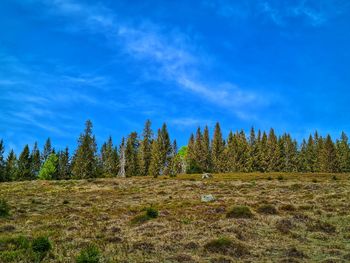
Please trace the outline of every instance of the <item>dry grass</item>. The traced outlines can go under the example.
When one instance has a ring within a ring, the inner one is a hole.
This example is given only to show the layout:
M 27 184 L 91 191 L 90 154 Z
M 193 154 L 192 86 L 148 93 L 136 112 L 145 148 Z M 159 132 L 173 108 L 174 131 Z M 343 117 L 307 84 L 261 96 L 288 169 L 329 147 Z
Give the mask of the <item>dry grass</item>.
M 10 206 L 10 215 L 0 219 L 0 262 L 34 262 L 30 242 L 40 236 L 47 236 L 52 244 L 52 248 L 42 262 L 73 262 L 81 250 L 92 244 L 96 245 L 101 252 L 101 262 L 233 262 L 240 260 L 247 262 L 331 262 L 345 262 L 349 260 L 350 242 L 350 175 L 336 175 L 338 180 L 333 180 L 333 175 L 325 174 L 283 174 L 283 180 L 278 180 L 279 174 L 224 174 L 215 176 L 211 179 L 201 180 L 200 175 L 182 175 L 175 178 L 161 177 L 157 179 L 151 178 L 104 179 L 73 181 L 42 181 L 7 183 L 0 184 L 0 199 L 4 198 Z M 227 217 L 227 213 L 235 206 L 248 206 L 255 216 L 248 219 Z M 153 207 L 159 211 L 159 217 L 136 224 L 131 223 L 134 218 L 145 213 L 146 207 Z M 223 248 L 213 249 L 208 244 L 223 237 L 232 242 Z M 217 200 L 211 203 L 200 202 L 202 194 L 212 194 Z M 261 207 L 267 207 L 276 209 L 277 213 L 261 212 Z

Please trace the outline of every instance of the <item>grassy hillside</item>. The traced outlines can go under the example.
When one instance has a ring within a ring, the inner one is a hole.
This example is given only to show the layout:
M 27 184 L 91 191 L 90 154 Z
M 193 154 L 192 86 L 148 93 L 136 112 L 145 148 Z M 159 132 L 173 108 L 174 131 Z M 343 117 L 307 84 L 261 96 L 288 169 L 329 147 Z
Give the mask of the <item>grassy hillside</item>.
M 186 175 L 175 178 L 150 178 L 106 179 L 71 181 L 41 181 L 6 183 L 0 184 L 0 198 L 6 199 L 10 207 L 10 216 L 0 218 L 0 262 L 33 262 L 41 259 L 33 251 L 33 240 L 40 236 L 47 236 L 52 244 L 51 250 L 41 258 L 43 262 L 74 262 L 77 255 L 89 245 L 95 244 L 100 252 L 100 262 L 234 262 L 238 260 L 248 262 L 350 262 L 350 175 L 272 174 L 226 174 L 215 175 L 213 179 L 202 180 L 199 175 L 191 176 Z M 213 202 L 205 203 L 200 201 L 203 194 L 211 194 L 217 199 Z M 147 217 L 145 209 L 151 207 L 159 211 L 159 216 Z

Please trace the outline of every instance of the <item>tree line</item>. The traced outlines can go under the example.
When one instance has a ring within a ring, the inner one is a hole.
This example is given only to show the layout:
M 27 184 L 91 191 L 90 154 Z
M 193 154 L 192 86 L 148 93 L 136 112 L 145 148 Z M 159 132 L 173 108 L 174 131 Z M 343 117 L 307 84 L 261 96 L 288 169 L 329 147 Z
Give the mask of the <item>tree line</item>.
M 350 172 L 350 149 L 347 135 L 343 132 L 340 138 L 333 141 L 330 135 L 323 137 L 316 132 L 305 139 L 300 144 L 287 133 L 277 137 L 273 128 L 268 132 L 251 129 L 248 137 L 243 130 L 229 133 L 228 137 L 224 140 L 219 123 L 215 125 L 214 133 L 211 139 L 207 125 L 203 130 L 199 127 L 195 134 L 191 134 L 188 145 L 182 147 L 178 150 L 176 140 L 171 141 L 165 122 L 155 135 L 152 130 L 150 120 L 146 121 L 142 134 L 130 133 L 127 137 L 122 139 L 120 145 L 116 146 L 110 136 L 98 152 L 96 140 L 92 130 L 92 122 L 88 120 L 85 125 L 85 129 L 78 139 L 78 145 L 72 156 L 68 148 L 56 151 L 52 146 L 50 137 L 46 142 L 41 152 L 36 142 L 31 150 L 27 144 L 18 157 L 12 149 L 5 158 L 4 153 L 5 149 L 3 140 L 0 141 L 0 181 L 17 181 L 41 179 L 49 180 L 74 179 L 81 179 L 119 176 L 123 177 L 140 176 L 154 176 L 165 175 L 174 176 L 179 173 L 194 173 L 211 172 L 215 173 L 236 172 Z

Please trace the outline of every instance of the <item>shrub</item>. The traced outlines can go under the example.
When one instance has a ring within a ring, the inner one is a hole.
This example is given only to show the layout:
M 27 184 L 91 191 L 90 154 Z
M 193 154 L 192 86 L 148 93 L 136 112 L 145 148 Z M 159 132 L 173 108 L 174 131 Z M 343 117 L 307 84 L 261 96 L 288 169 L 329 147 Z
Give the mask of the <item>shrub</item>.
M 284 177 L 281 175 L 280 174 L 277 178 L 279 181 L 284 180 Z
M 146 215 L 150 218 L 157 218 L 159 214 L 158 210 L 154 209 L 156 208 L 150 207 L 146 209 Z
M 236 206 L 227 212 L 226 217 L 229 218 L 251 218 L 253 217 L 253 213 L 251 211 L 249 207 L 245 206 Z
M 64 200 L 63 203 L 64 204 L 69 204 L 69 201 L 68 200 Z
M 0 199 L 0 217 L 5 217 L 9 215 L 10 209 L 10 208 L 6 200 L 4 199 Z
M 278 213 L 277 209 L 273 205 L 269 204 L 265 204 L 261 206 L 256 210 L 260 213 L 264 214 L 268 214 L 273 215 Z
M 225 237 L 222 237 L 217 239 L 210 241 L 204 245 L 204 249 L 208 252 L 212 253 L 216 253 L 238 257 L 241 257 L 245 255 L 249 254 L 249 251 L 245 245 L 241 242 L 235 241 L 229 238 Z
M 48 237 L 41 236 L 36 238 L 35 238 L 32 243 L 32 248 L 33 252 L 40 253 L 40 254 L 44 254 L 48 252 L 52 247 L 51 243 L 48 238 Z
M 76 258 L 76 262 L 79 263 L 96 263 L 100 262 L 100 252 L 98 248 L 94 245 L 89 245 L 89 246 L 82 250 L 78 256 Z

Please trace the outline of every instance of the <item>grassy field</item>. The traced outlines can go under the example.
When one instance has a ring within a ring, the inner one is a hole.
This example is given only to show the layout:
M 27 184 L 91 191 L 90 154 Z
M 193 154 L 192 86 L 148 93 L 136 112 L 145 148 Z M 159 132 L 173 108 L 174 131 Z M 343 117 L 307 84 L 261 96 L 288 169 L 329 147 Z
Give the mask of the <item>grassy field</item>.
M 31 243 L 37 236 L 47 236 L 52 244 L 51 250 L 42 258 L 42 262 L 74 262 L 78 254 L 89 245 L 95 244 L 100 252 L 100 262 L 245 262 L 350 262 L 350 175 L 304 174 L 222 174 L 203 181 L 199 175 L 182 175 L 175 178 L 161 177 L 157 179 L 151 178 L 104 179 L 71 181 L 41 181 L 6 183 L 0 184 L 0 198 L 6 199 L 10 207 L 10 215 L 0 219 L 0 262 L 33 262 L 40 260 L 33 251 Z M 146 217 L 144 208 L 152 207 L 160 212 L 157 218 Z M 217 200 L 207 203 L 201 202 L 201 195 L 212 194 Z

